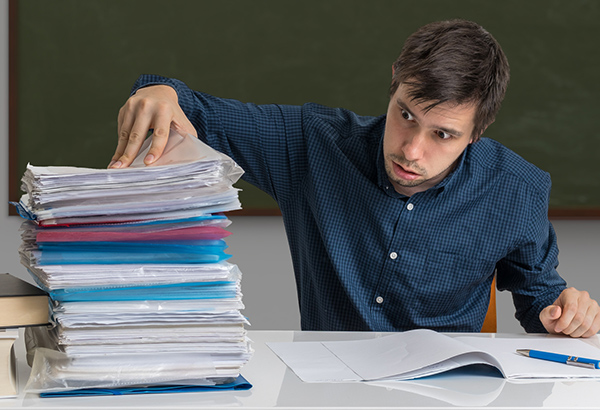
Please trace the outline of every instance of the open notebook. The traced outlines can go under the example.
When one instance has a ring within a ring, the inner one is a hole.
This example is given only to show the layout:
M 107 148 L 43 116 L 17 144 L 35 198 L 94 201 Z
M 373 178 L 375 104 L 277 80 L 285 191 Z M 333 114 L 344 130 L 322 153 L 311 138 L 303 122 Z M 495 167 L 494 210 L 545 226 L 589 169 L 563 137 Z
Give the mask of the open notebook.
M 592 358 L 600 358 L 600 343 L 597 336 L 587 339 L 574 339 L 558 336 L 524 336 L 520 338 L 449 336 L 429 330 L 420 329 L 363 340 L 348 341 L 296 342 L 268 343 L 269 347 L 305 382 L 381 381 L 390 380 L 407 380 L 419 378 L 474 364 L 484 364 L 495 368 L 507 379 L 600 379 L 600 370 L 583 368 L 525 357 L 516 353 L 516 349 L 534 349 Z

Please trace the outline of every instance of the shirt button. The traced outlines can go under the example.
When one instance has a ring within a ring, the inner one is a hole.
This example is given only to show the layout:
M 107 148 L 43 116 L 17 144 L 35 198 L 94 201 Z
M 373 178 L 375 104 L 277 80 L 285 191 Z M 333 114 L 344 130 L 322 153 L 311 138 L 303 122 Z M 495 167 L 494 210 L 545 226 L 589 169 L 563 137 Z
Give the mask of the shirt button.
M 393 252 L 389 255 L 391 259 L 395 260 L 398 256 L 399 255 L 395 252 Z
M 376 302 L 379 304 L 383 303 L 383 297 L 379 296 L 376 298 Z
M 410 211 L 414 209 L 414 204 L 410 203 L 407 205 L 407 209 Z

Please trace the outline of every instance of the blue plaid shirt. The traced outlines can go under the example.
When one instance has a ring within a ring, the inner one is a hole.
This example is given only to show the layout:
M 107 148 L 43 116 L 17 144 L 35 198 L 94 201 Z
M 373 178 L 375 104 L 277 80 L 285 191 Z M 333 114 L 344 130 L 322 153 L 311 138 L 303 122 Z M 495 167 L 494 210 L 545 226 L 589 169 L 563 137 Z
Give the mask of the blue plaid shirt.
M 400 331 L 418 328 L 427 328 L 442 331 L 479 331 L 486 315 L 493 276 L 497 268 L 497 289 L 512 291 L 517 317 L 528 332 L 545 332 L 538 317 L 541 310 L 554 302 L 566 284 L 556 271 L 558 252 L 555 233 L 547 217 L 548 198 L 551 184 L 549 176 L 497 142 L 485 138 L 467 147 L 454 171 L 438 185 L 408 198 L 397 193 L 389 182 L 384 167 L 382 149 L 385 117 L 364 117 L 343 109 L 334 109 L 312 104 L 297 106 L 247 104 L 192 91 L 181 81 L 150 75 L 140 77 L 132 90 L 155 84 L 168 84 L 177 91 L 180 105 L 203 139 L 210 145 L 232 157 L 246 172 L 245 179 L 273 197 L 281 209 L 291 251 L 299 297 L 302 329 L 307 330 Z

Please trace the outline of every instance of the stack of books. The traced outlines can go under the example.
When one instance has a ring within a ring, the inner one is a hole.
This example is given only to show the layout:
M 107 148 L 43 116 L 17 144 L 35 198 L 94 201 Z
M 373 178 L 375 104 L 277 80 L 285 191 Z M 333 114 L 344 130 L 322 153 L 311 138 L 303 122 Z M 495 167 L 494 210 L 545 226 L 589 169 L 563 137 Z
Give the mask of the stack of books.
M 29 165 L 22 180 L 25 193 L 17 206 L 21 215 L 28 219 L 22 226 L 21 260 L 40 287 L 50 295 L 53 326 L 50 330 L 35 328 L 28 333 L 28 350 L 35 353 L 28 390 L 42 392 L 79 389 L 168 384 L 203 385 L 230 383 L 239 376 L 241 367 L 251 357 L 252 351 L 244 326 L 249 323 L 242 314 L 241 274 L 237 266 L 227 262 L 226 241 L 230 220 L 221 213 L 241 208 L 236 189 L 232 186 L 244 172 L 233 161 L 190 136 L 184 137 L 172 133 L 164 155 L 155 165 L 146 167 L 138 160 L 128 169 L 92 169 L 69 167 L 37 167 Z M 139 155 L 143 159 L 148 142 Z

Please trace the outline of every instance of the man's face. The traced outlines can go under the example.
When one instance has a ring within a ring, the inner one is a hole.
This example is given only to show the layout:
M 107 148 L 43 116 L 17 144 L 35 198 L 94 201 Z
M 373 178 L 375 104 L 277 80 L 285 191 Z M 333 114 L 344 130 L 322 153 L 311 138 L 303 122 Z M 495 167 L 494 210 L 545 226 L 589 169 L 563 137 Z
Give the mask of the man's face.
M 387 113 L 383 147 L 386 171 L 389 179 L 397 192 L 409 196 L 428 189 L 443 180 L 452 170 L 462 152 L 472 141 L 472 135 L 476 107 L 472 105 L 459 105 L 448 103 L 439 104 L 426 113 L 423 108 L 429 104 L 416 104 L 408 97 L 407 86 L 401 83 L 397 90 L 390 100 Z

